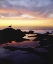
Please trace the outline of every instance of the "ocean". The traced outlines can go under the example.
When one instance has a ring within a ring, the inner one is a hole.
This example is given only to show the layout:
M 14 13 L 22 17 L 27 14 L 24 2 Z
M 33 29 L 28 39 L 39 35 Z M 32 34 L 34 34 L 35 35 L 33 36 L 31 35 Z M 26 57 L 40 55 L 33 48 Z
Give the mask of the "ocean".
M 35 32 L 33 33 L 38 33 L 43 34 L 47 32 L 53 33 L 52 32 L 53 30 L 47 29 L 46 30 L 44 29 L 39 30 L 41 29 L 37 30 L 31 30 Z M 23 32 L 26 31 L 28 32 L 30 30 L 22 30 Z

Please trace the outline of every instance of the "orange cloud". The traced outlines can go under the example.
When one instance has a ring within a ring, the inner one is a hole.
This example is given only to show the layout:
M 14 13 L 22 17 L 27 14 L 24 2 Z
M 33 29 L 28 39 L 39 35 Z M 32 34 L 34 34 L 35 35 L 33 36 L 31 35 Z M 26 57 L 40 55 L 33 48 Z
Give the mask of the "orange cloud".
M 18 10 L 14 10 L 8 9 L 0 9 L 0 13 L 18 13 Z
M 42 16 L 42 15 L 37 12 L 30 11 L 26 10 L 21 10 L 9 9 L 0 9 L 0 13 L 8 13 L 19 14 L 19 13 L 23 14 L 27 14 L 32 16 L 36 18 L 34 19 L 47 19 L 47 18 Z M 48 17 L 48 19 L 49 19 L 49 18 Z

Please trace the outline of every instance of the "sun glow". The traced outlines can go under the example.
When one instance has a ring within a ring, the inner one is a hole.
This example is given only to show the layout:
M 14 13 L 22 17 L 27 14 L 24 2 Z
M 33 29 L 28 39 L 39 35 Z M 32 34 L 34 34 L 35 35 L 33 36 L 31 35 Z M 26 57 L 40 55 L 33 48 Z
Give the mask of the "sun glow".
M 12 24 L 14 26 L 53 26 L 53 23 L 51 23 L 51 20 L 35 20 L 27 19 L 29 20 L 25 19 L 16 19 L 14 18 L 10 19 L 6 18 L 8 19 L 5 18 L 4 19 L 0 19 L 0 26 L 7 26 Z

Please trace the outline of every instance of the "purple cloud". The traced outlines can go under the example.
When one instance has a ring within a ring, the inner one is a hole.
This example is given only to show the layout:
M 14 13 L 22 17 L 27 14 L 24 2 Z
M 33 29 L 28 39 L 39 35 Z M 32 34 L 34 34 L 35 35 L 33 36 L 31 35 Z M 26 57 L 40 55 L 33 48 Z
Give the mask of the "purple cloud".
M 22 10 L 23 9 L 29 11 L 36 12 L 40 15 L 44 17 L 48 17 L 48 15 L 52 14 L 53 13 L 52 10 L 53 12 L 53 1 L 51 0 L 7 0 L 3 1 L 5 0 L 0 0 L 0 8 L 12 9 L 16 9 L 19 10 L 17 9 Z M 7 13 L 7 15 L 8 15 L 8 14 Z M 51 12 L 52 12 L 52 13 L 51 13 Z

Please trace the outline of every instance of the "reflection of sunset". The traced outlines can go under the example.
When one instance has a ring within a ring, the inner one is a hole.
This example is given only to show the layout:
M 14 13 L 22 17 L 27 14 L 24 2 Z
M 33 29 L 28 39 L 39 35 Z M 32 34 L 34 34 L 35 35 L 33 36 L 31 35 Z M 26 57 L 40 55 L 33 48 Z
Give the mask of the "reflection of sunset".
M 12 41 L 12 43 L 8 43 L 8 46 L 14 46 L 17 47 L 21 48 L 28 47 L 33 47 L 36 46 L 34 45 L 39 46 L 39 42 L 38 41 L 36 42 L 32 41 L 28 41 L 18 42 Z M 1 47 L 7 46 L 6 44 L 3 44 L 1 45 L 0 46 Z
M 33 41 L 36 37 L 32 37 L 35 36 L 38 34 L 25 34 L 27 35 L 22 38 L 30 39 L 28 40 Z M 29 36 L 33 36 L 31 37 Z

